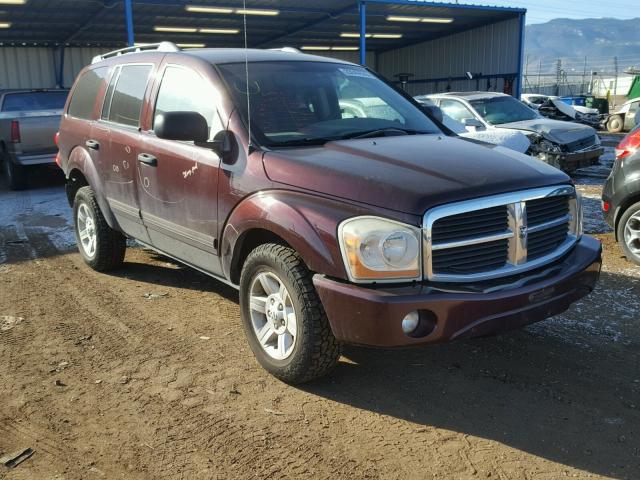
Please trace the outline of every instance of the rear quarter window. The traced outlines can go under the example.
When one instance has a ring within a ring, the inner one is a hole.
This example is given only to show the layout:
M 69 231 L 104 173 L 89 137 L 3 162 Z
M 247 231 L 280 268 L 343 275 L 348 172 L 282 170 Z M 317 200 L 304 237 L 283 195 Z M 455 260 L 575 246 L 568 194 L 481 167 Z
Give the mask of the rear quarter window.
M 42 92 L 28 92 L 7 94 L 4 99 L 1 111 L 6 112 L 39 111 L 42 110 L 63 110 L 66 100 L 69 91 L 44 91 Z
M 68 110 L 68 114 L 75 118 L 86 119 L 92 119 L 95 104 L 102 81 L 105 79 L 108 72 L 108 67 L 101 67 L 85 72 L 78 81 L 72 95 Z

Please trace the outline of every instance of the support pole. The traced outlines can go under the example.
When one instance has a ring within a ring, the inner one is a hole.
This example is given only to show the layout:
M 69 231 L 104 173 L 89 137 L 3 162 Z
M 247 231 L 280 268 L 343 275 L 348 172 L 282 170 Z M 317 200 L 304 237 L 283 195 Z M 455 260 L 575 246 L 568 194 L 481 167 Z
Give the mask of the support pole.
M 525 45 L 525 13 L 523 12 L 519 14 L 519 22 L 520 34 L 518 56 L 518 76 L 515 83 L 515 88 L 513 92 L 513 96 L 519 100 L 522 92 L 523 82 L 524 78 L 523 71 L 524 51 Z
M 128 46 L 134 46 L 134 31 L 132 9 L 132 0 L 124 0 L 125 12 L 127 32 L 127 42 Z
M 366 65 L 366 5 L 364 1 L 359 1 L 360 17 L 360 64 L 364 66 Z

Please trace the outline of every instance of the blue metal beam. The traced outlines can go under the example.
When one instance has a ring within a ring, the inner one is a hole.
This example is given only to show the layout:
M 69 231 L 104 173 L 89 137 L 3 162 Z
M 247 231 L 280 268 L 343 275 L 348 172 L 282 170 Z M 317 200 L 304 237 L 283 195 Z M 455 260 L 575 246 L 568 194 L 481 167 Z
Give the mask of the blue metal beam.
M 516 79 L 516 83 L 514 93 L 515 98 L 520 99 L 524 79 L 523 76 L 524 49 L 525 47 L 525 21 L 526 11 L 521 13 L 519 17 L 520 31 L 520 39 L 518 55 L 518 73 Z
M 127 42 L 128 46 L 134 46 L 134 28 L 133 23 L 132 4 L 132 0 L 124 0 L 125 12 L 127 31 Z
M 365 1 L 359 1 L 360 19 L 360 64 L 366 67 L 366 5 Z

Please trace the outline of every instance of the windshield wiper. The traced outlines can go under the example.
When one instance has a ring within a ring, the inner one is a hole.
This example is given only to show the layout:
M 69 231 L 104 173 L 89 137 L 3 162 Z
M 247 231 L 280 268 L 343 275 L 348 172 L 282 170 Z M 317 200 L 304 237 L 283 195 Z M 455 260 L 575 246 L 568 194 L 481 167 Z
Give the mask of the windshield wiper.
M 357 139 L 370 138 L 384 136 L 388 133 L 395 132 L 401 135 L 408 135 L 427 134 L 431 132 L 400 128 L 396 127 L 389 127 L 385 128 L 376 129 L 362 132 L 356 132 L 345 135 L 340 138 L 343 139 Z

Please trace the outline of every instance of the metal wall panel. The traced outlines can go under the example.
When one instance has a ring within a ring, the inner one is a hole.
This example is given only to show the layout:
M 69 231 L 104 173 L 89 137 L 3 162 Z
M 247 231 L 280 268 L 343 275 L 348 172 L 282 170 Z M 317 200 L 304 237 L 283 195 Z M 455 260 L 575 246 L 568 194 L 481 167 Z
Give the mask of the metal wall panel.
M 55 86 L 55 75 L 53 49 L 44 47 L 40 48 L 2 47 L 0 50 L 0 89 L 9 88 L 27 88 L 50 87 Z
M 0 89 L 7 88 L 52 88 L 56 86 L 56 67 L 60 59 L 55 49 L 49 47 L 0 47 Z M 64 76 L 63 87 L 70 87 L 79 71 L 86 65 L 90 63 L 93 56 L 109 50 L 102 48 L 66 48 L 64 58 Z
M 520 35 L 520 24 L 518 18 L 504 21 L 403 48 L 393 50 L 380 54 L 378 60 L 378 71 L 390 80 L 396 80 L 396 73 L 414 73 L 413 79 L 431 79 L 464 76 L 466 72 L 481 73 L 486 75 L 516 73 L 518 69 L 518 62 Z M 451 81 L 450 82 L 409 84 L 406 89 L 412 94 L 420 94 L 440 92 L 446 88 L 446 83 L 450 84 L 452 90 L 476 90 L 476 81 Z M 502 90 L 503 84 L 502 80 L 491 79 L 492 88 Z M 487 80 L 480 80 L 480 90 L 486 90 Z

